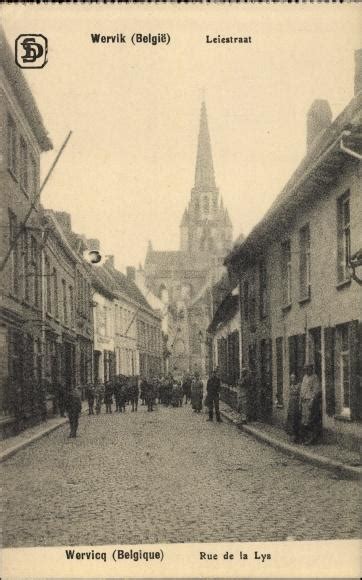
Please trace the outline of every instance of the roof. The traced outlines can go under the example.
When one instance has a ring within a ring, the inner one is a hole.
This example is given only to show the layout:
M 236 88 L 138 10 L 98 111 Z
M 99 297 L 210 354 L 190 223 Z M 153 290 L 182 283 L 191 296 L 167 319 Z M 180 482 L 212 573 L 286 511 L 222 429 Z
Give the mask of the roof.
M 244 241 L 239 245 L 234 247 L 225 260 L 226 265 L 230 264 L 241 259 L 252 260 L 256 259 L 258 247 L 275 234 L 276 228 L 280 229 L 287 224 L 299 205 L 304 202 L 317 190 L 323 190 L 334 181 L 346 162 L 353 162 L 352 158 L 343 153 L 340 147 L 340 140 L 344 131 L 351 131 L 354 138 L 350 135 L 349 140 L 356 144 L 357 140 L 361 144 L 361 126 L 362 96 L 360 92 L 348 105 L 329 127 L 323 132 L 310 149 L 260 222 L 256 225 Z
M 54 148 L 45 128 L 42 118 L 30 88 L 22 70 L 15 63 L 14 55 L 5 36 L 4 31 L 0 25 L 0 63 L 3 67 L 6 75 L 31 128 L 42 151 L 48 151 Z
M 117 288 L 111 276 L 107 273 L 103 267 L 94 267 L 91 271 L 91 278 L 93 287 L 101 294 L 105 296 L 110 299 L 117 298 Z
M 160 267 L 164 267 L 173 268 L 180 267 L 182 259 L 182 252 L 178 251 L 154 251 L 152 250 L 147 253 L 146 260 L 146 264 L 149 265 L 153 264 Z
M 232 319 L 239 310 L 239 295 L 228 294 L 221 303 L 217 309 L 215 313 L 212 321 L 208 328 L 208 332 L 211 334 L 215 333 L 215 332 L 219 326 L 222 326 Z
M 135 283 L 131 280 L 124 274 L 114 268 L 109 268 L 105 267 L 106 272 L 112 277 L 115 282 L 116 291 L 120 291 L 125 294 L 140 306 L 147 310 L 151 312 L 156 316 L 159 316 L 150 305 L 140 290 Z

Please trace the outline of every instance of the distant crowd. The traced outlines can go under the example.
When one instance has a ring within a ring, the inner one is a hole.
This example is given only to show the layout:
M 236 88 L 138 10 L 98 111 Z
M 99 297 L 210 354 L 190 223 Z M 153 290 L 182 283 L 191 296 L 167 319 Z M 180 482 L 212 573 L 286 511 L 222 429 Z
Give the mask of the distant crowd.
M 85 394 L 88 405 L 88 415 L 101 415 L 103 407 L 106 414 L 117 413 L 125 413 L 128 407 L 133 412 L 137 412 L 139 403 L 147 408 L 147 412 L 153 412 L 156 405 L 160 405 L 176 407 L 181 407 L 190 403 L 195 413 L 201 413 L 204 404 L 208 407 L 209 415 L 208 420 L 212 422 L 215 409 L 216 421 L 221 422 L 219 406 L 219 398 L 221 383 L 216 368 L 207 381 L 206 396 L 204 401 L 204 385 L 198 372 L 187 374 L 181 379 L 174 378 L 171 373 L 164 377 L 142 378 L 119 375 L 104 383 L 98 381 L 87 385 Z M 66 411 L 69 417 L 70 425 L 70 437 L 76 437 L 81 406 L 81 395 L 78 388 L 73 388 L 69 395 L 66 399 L 58 401 L 60 413 L 63 417 Z

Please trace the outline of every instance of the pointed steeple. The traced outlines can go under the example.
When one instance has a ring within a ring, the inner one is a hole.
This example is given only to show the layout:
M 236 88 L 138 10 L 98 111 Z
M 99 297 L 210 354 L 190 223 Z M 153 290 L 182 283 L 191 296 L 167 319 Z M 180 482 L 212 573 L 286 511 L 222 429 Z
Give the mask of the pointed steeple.
M 213 164 L 210 139 L 205 101 L 202 101 L 198 142 L 195 176 L 195 189 L 199 191 L 209 191 L 216 188 Z

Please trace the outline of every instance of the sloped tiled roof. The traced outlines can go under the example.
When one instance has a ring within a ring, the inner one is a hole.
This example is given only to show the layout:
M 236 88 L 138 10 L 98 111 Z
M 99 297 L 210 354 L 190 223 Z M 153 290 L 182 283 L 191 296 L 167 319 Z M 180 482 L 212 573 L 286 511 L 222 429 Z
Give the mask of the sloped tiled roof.
M 111 276 L 115 282 L 115 286 L 117 290 L 125 294 L 139 305 L 145 308 L 153 313 L 157 315 L 135 283 L 131 280 L 123 273 L 113 268 L 112 269 L 105 267 L 106 272 Z
M 105 271 L 103 267 L 96 267 L 91 270 L 91 274 L 92 284 L 94 288 L 102 294 L 106 295 L 108 298 L 112 299 L 117 296 L 117 287 L 113 280 L 113 278 Z
M 146 264 L 149 265 L 153 264 L 159 267 L 165 267 L 172 268 L 180 267 L 183 260 L 183 256 L 182 252 L 178 251 L 151 251 L 147 253 L 146 260 Z
M 233 318 L 239 309 L 239 296 L 237 295 L 228 294 L 221 303 L 217 309 L 214 315 L 212 322 L 208 328 L 208 332 L 211 334 L 215 332 L 219 325 L 224 325 Z

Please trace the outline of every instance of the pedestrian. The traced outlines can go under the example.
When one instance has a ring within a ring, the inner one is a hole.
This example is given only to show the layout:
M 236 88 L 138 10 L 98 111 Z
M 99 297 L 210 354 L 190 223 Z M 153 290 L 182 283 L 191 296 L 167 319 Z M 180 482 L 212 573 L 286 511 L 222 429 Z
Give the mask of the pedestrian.
M 130 377 L 128 390 L 132 408 L 132 412 L 137 412 L 138 407 L 139 391 L 138 381 L 138 377 Z
M 113 393 L 113 387 L 111 381 L 107 381 L 105 387 L 104 401 L 106 406 L 106 413 L 112 413 Z
M 149 380 L 145 380 L 144 389 L 145 397 L 145 401 L 147 405 L 147 411 L 150 412 L 154 410 L 153 408 L 154 398 L 154 388 L 152 382 Z
M 321 388 L 319 379 L 313 368 L 313 364 L 306 364 L 304 368 L 304 374 L 300 390 L 300 415 L 301 427 L 300 431 L 301 435 L 301 439 L 304 444 L 309 445 L 316 442 L 321 435 L 322 427 L 321 396 Z
M 73 387 L 70 392 L 66 402 L 66 409 L 68 414 L 70 426 L 70 431 L 69 438 L 75 438 L 77 433 L 78 425 L 79 421 L 79 417 L 82 408 L 80 392 L 76 387 Z
M 207 382 L 207 405 L 209 410 L 209 414 L 208 421 L 213 421 L 213 412 L 215 408 L 216 418 L 217 422 L 222 422 L 220 414 L 219 405 L 219 397 L 221 385 L 220 379 L 218 375 L 218 370 L 216 367 L 213 371 L 210 377 Z
M 94 411 L 95 393 L 95 387 L 92 383 L 88 383 L 86 391 L 86 395 L 88 403 L 88 414 L 90 415 L 94 415 Z
M 191 385 L 192 379 L 190 375 L 186 374 L 183 380 L 182 385 L 183 396 L 185 397 L 185 403 L 186 405 L 191 398 Z
M 147 382 L 145 378 L 146 377 L 142 377 L 140 387 L 140 391 L 141 405 L 145 405 L 146 399 L 146 394 Z
M 129 392 L 126 379 L 121 384 L 119 394 L 119 412 L 126 412 L 126 405 L 128 400 L 129 394 Z
M 171 404 L 172 396 L 172 392 L 174 381 L 173 375 L 170 373 L 167 379 L 165 386 L 165 405 L 168 406 Z
M 103 384 L 101 384 L 99 380 L 97 380 L 95 388 L 95 393 L 96 409 L 96 413 L 98 416 L 101 412 L 101 409 L 104 398 L 105 389 Z
M 194 378 L 191 384 L 191 404 L 193 409 L 195 413 L 200 413 L 202 409 L 203 391 L 203 384 L 201 380 L 200 381 L 200 376 L 198 372 L 195 372 Z
M 286 425 L 286 431 L 292 438 L 294 442 L 298 443 L 300 440 L 301 416 L 300 407 L 300 393 L 301 385 L 297 382 L 295 374 L 291 374 L 290 377 L 289 396 L 287 416 Z

